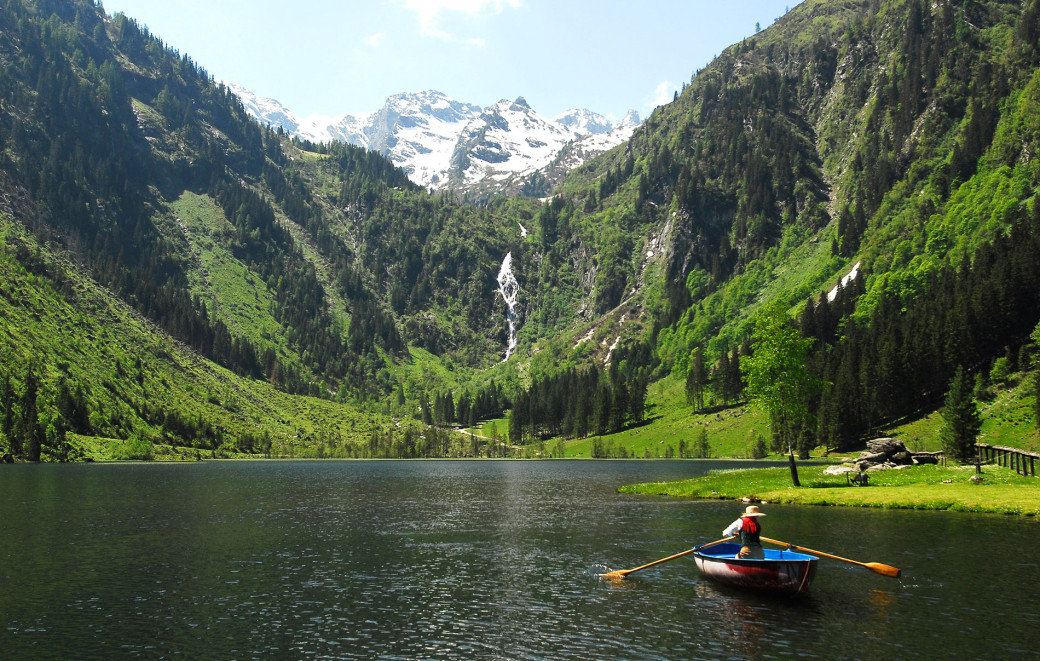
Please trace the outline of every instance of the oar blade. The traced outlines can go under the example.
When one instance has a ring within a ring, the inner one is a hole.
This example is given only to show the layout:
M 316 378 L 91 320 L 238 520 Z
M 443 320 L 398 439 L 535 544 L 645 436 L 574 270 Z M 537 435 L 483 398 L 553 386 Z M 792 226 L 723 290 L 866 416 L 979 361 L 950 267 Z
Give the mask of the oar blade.
M 876 573 L 895 578 L 899 578 L 901 574 L 901 570 L 895 567 L 880 563 L 872 562 L 864 565 Z
M 866 563 L 850 559 L 801 546 L 791 544 L 777 540 L 761 537 L 760 539 L 767 542 L 816 555 L 822 556 L 865 567 L 879 574 L 895 578 L 899 577 L 901 573 L 899 569 L 882 563 L 872 562 Z
M 643 565 L 632 569 L 624 570 L 617 570 L 601 575 L 601 577 L 609 580 L 622 579 L 628 574 L 660 564 L 681 557 L 688 555 L 702 549 L 717 545 L 735 538 L 731 536 L 684 551 L 672 555 Z

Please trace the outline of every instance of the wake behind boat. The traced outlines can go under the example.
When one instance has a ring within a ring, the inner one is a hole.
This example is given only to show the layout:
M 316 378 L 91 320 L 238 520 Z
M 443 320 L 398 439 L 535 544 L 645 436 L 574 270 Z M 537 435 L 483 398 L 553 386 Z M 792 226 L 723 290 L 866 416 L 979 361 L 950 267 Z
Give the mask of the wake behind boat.
M 764 549 L 765 558 L 736 558 L 741 546 L 735 543 L 722 543 L 692 550 L 696 565 L 705 576 L 719 583 L 768 592 L 788 594 L 803 594 L 808 591 L 817 569 L 818 557 L 790 550 Z

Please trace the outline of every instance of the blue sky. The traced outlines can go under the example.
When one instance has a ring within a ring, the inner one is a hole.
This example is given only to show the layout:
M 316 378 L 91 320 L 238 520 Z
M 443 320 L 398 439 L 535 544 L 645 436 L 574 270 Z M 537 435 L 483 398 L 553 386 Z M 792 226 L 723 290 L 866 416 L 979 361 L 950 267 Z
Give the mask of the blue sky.
M 630 108 L 645 116 L 727 46 L 755 33 L 756 22 L 765 28 L 797 1 L 739 0 L 735 2 L 684 0 L 364 0 L 103 0 L 106 13 L 123 12 L 147 27 L 169 46 L 187 54 L 216 78 L 237 83 L 260 95 L 277 99 L 301 117 L 314 113 L 333 115 L 377 110 L 390 94 L 436 89 L 458 100 L 488 106 L 504 98 L 525 97 L 534 110 L 549 118 L 571 108 L 586 108 L 619 119 Z

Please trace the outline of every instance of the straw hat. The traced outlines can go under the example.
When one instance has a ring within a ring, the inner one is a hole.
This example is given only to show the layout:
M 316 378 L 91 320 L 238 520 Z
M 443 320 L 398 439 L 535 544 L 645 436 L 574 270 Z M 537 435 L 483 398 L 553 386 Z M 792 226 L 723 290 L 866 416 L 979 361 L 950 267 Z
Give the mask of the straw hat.
M 745 511 L 744 516 L 765 516 L 765 514 L 760 511 L 758 506 L 754 505 L 749 505 Z

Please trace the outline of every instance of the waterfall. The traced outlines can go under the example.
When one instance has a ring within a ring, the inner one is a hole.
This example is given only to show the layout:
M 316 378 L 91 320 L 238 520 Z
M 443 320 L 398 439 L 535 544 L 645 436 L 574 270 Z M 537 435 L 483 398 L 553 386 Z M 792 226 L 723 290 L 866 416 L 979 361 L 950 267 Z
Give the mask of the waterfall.
M 511 265 L 512 258 L 510 252 L 505 257 L 501 266 L 497 279 L 499 290 L 507 306 L 507 317 L 509 329 L 508 342 L 504 362 L 514 353 L 517 345 L 517 317 L 516 308 L 519 291 L 519 285 L 513 273 Z

